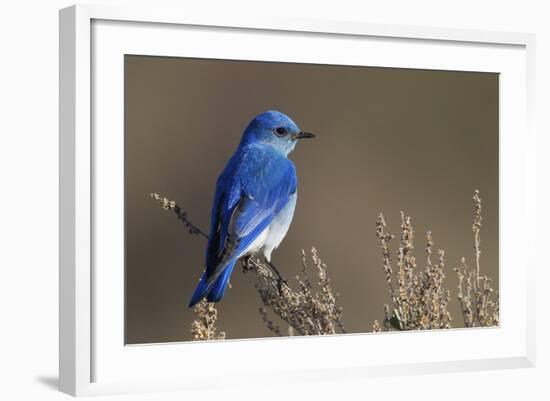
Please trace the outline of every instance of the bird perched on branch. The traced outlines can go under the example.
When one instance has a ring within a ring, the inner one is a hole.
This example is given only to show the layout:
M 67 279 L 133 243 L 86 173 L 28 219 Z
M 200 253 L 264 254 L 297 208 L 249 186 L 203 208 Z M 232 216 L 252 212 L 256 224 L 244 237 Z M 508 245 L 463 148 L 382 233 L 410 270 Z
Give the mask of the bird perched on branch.
M 271 263 L 271 253 L 281 243 L 287 232 L 293 216 L 297 197 L 297 178 L 294 163 L 288 159 L 289 153 L 293 150 L 299 140 L 314 137 L 311 133 L 301 131 L 289 117 L 279 111 L 266 111 L 253 119 L 245 130 L 239 146 L 218 178 L 211 213 L 211 225 L 206 252 L 206 268 L 189 303 L 190 308 L 206 297 L 208 302 L 217 302 L 221 300 L 235 264 L 239 258 L 258 252 L 262 252 L 266 260 L 282 280 L 282 277 Z

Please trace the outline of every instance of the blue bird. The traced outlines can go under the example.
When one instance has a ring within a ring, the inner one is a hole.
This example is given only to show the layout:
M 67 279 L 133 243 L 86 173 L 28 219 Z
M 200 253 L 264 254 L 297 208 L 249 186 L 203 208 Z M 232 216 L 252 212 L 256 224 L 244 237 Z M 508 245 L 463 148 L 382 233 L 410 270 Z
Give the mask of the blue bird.
M 297 198 L 297 178 L 294 164 L 287 156 L 294 149 L 299 139 L 313 138 L 314 134 L 301 131 L 289 117 L 279 111 L 266 111 L 253 119 L 244 131 L 241 141 L 237 149 L 218 178 L 211 213 L 211 226 L 206 252 L 206 268 L 189 303 L 190 308 L 206 297 L 208 302 L 217 302 L 221 300 L 235 264 L 239 258 L 261 251 L 270 265 L 272 251 L 277 248 L 285 236 L 292 220 Z

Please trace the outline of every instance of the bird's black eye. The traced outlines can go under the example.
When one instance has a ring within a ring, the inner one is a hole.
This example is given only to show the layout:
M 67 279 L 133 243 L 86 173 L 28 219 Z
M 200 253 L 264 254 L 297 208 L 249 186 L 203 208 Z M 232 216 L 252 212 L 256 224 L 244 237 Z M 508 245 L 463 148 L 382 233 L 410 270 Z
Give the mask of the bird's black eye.
M 275 133 L 279 136 L 284 136 L 286 133 L 287 132 L 285 128 L 283 127 L 278 127 L 275 131 Z

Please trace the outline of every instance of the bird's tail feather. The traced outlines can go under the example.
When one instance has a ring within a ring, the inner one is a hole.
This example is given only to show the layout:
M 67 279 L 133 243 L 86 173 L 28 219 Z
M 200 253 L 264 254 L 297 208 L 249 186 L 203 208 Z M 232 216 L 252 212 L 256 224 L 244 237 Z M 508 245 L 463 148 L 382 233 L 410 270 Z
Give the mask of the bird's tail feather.
M 236 261 L 232 261 L 225 269 L 220 276 L 216 279 L 212 288 L 209 292 L 207 296 L 207 302 L 217 302 L 221 300 L 223 296 Z
M 220 301 L 224 294 L 224 292 L 235 264 L 237 260 L 232 260 L 225 268 L 218 278 L 211 282 L 210 283 L 206 276 L 206 272 L 202 275 L 198 284 L 192 296 L 188 306 L 191 308 L 201 301 L 206 296 L 208 302 L 216 302 Z
M 206 276 L 206 271 L 201 277 L 188 305 L 189 307 L 190 308 L 194 306 L 204 298 L 209 290 L 209 287 L 212 287 L 208 283 Z

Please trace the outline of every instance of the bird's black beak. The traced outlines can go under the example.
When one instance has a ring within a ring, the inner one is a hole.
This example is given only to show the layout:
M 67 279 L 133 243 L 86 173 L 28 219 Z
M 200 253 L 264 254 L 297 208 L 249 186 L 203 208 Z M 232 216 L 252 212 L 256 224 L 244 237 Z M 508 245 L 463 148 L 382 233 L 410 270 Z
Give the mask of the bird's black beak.
M 294 138 L 297 139 L 303 139 L 314 138 L 316 135 L 312 133 L 306 132 L 298 132 L 300 133 L 296 134 Z

